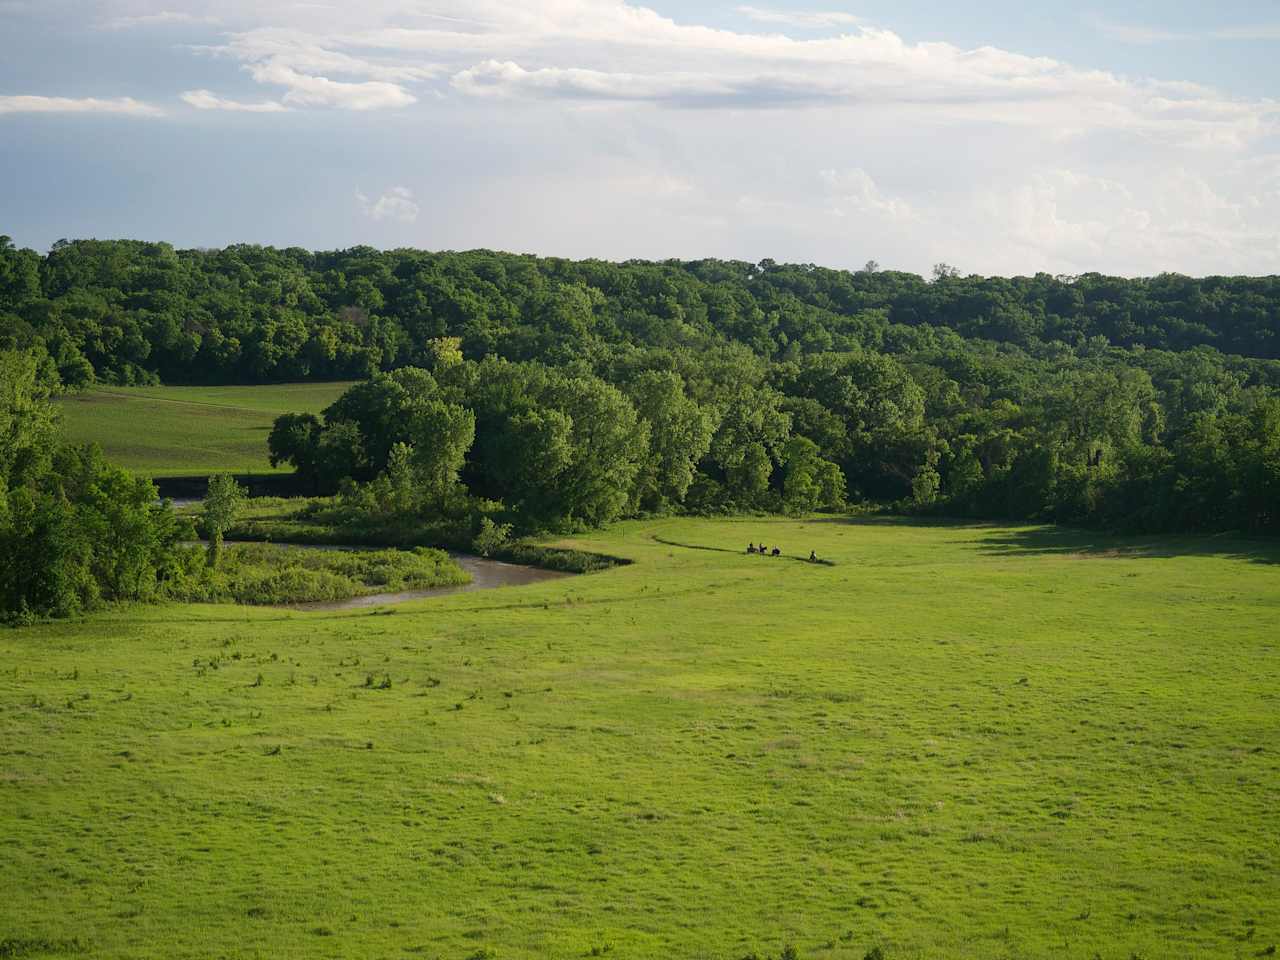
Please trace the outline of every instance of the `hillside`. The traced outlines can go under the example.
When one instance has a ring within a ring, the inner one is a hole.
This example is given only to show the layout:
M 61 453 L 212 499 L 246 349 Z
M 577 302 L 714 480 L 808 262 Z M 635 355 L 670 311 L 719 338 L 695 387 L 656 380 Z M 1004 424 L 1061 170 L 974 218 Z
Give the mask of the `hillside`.
M 150 476 L 207 476 L 214 473 L 261 474 L 287 471 L 288 466 L 270 467 L 266 439 L 276 416 L 291 411 L 319 413 L 350 386 L 349 382 L 228 387 L 108 387 L 92 389 L 62 397 L 58 403 L 66 439 L 72 442 L 97 442 L 110 460 L 127 469 Z

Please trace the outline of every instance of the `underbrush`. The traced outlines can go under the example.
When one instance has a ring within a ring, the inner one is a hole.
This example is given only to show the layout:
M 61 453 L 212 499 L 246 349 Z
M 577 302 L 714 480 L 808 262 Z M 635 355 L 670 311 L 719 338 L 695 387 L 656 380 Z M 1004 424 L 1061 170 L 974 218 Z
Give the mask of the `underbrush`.
M 186 574 L 170 584 L 167 593 L 171 598 L 195 602 L 229 602 L 260 605 L 339 600 L 375 593 L 395 592 L 465 584 L 470 578 L 444 551 L 428 548 L 373 550 L 367 551 L 309 550 L 263 543 L 236 545 L 226 549 L 217 568 L 209 566 L 202 552 L 194 551 Z
M 561 572 L 581 574 L 599 571 L 631 563 L 626 559 L 571 549 L 552 547 L 530 542 L 521 541 L 506 545 L 490 554 L 494 559 Z
M 308 544 L 411 548 L 431 544 L 467 553 L 479 552 L 475 547 L 470 519 L 405 520 L 373 522 L 365 518 L 351 518 L 335 507 L 332 500 L 317 498 L 294 500 L 278 498 L 255 498 L 246 509 L 246 515 L 226 533 L 229 540 L 262 541 L 286 544 Z M 625 559 L 583 551 L 547 546 L 526 539 L 507 542 L 489 551 L 488 556 L 493 559 L 567 573 L 589 573 L 628 563 Z

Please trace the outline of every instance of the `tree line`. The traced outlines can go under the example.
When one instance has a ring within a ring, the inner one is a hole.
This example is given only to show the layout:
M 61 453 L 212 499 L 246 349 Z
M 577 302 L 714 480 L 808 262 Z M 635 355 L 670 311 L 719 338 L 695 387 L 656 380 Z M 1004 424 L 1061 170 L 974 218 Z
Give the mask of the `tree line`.
M 104 381 L 226 382 L 345 377 L 365 380 L 319 417 L 292 415 L 276 423 L 270 450 L 316 492 L 343 491 L 347 503 L 369 514 L 447 515 L 538 530 L 586 525 L 638 513 L 822 509 L 869 501 L 958 516 L 1057 521 L 1134 531 L 1217 530 L 1278 531 L 1280 495 L 1280 278 L 963 277 L 941 265 L 930 280 L 906 273 L 713 260 L 609 263 L 493 253 L 352 250 L 316 253 L 249 246 L 179 251 L 163 243 L 79 241 L 59 244 L 45 257 L 0 243 L 0 346 L 27 350 L 68 386 Z
M 108 600 L 151 600 L 191 569 L 191 551 L 180 550 L 181 539 L 192 534 L 157 497 L 154 484 L 107 464 L 96 447 L 61 443 L 52 396 L 61 386 L 51 365 L 37 353 L 0 350 L 0 619 L 72 615 Z
M 770 362 L 857 346 L 897 355 L 952 331 L 964 338 L 1016 346 L 1035 355 L 1058 349 L 1080 356 L 1113 348 L 1179 352 L 1201 347 L 1249 358 L 1280 359 L 1280 277 L 1191 277 L 1174 274 L 1135 279 L 1101 276 L 966 277 L 940 263 L 932 279 L 875 267 L 849 272 L 806 265 L 711 260 L 609 263 L 475 251 L 462 253 L 360 248 L 329 252 L 237 245 L 215 250 L 175 250 L 170 244 L 133 241 L 60 241 L 44 256 L 0 236 L 0 328 L 18 347 L 42 342 L 66 382 L 254 383 L 313 378 L 346 379 L 423 362 L 429 339 L 460 336 L 465 356 L 548 362 L 623 348 L 699 348 L 709 343 L 738 342 Z

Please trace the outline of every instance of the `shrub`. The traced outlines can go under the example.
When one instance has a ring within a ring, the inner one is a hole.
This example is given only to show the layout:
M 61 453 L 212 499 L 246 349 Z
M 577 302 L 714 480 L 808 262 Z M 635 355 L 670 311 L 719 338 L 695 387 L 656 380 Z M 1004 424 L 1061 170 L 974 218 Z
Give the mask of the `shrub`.
M 371 593 L 423 589 L 467 583 L 468 575 L 443 551 L 423 547 L 410 550 L 331 550 L 296 548 L 263 543 L 238 545 L 226 551 L 222 562 L 217 568 L 203 561 L 199 551 L 190 551 L 182 576 L 174 580 L 167 592 L 172 598 L 201 602 L 235 602 L 245 604 L 282 604 L 340 600 Z

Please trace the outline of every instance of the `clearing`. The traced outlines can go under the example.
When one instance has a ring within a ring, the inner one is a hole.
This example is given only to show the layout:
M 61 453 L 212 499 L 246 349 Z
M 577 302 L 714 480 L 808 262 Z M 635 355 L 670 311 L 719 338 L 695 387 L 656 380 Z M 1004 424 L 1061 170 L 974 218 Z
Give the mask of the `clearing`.
M 225 387 L 99 387 L 59 399 L 58 405 L 64 420 L 64 436 L 70 441 L 99 443 L 112 463 L 149 476 L 205 476 L 217 472 L 244 474 L 288 473 L 291 467 L 271 468 L 266 441 L 275 417 L 288 412 L 319 413 L 351 386 L 350 381 Z
M 5 895 L 0 900 L 0 943 L 22 957 L 81 951 L 96 958 L 263 957 L 724 958 L 796 948 L 801 958 L 860 960 L 876 945 L 896 958 L 1255 957 L 1280 940 L 1280 546 L 1220 537 L 1129 540 L 1045 528 L 866 520 L 676 520 L 628 522 L 570 543 L 636 561 L 607 572 L 507 590 L 459 594 L 384 610 L 329 614 L 197 605 L 127 608 L 69 623 L 0 631 L 0 829 Z M 812 548 L 833 567 L 742 553 L 760 540 L 805 557 Z

